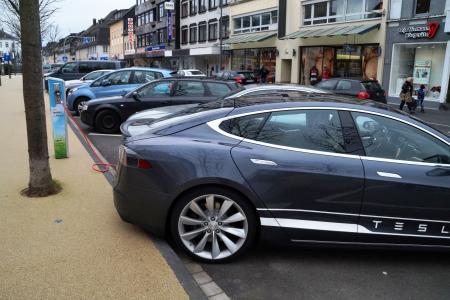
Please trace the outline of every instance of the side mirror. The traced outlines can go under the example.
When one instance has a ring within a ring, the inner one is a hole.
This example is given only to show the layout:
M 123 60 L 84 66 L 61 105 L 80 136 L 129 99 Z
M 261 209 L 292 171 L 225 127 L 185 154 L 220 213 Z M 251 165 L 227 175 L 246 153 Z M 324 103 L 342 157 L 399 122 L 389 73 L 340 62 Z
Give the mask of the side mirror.
M 132 95 L 133 99 L 140 102 L 141 101 L 139 95 L 140 94 L 136 91 L 132 93 Z
M 109 79 L 104 79 L 101 83 L 102 86 L 107 86 L 111 85 L 111 83 Z

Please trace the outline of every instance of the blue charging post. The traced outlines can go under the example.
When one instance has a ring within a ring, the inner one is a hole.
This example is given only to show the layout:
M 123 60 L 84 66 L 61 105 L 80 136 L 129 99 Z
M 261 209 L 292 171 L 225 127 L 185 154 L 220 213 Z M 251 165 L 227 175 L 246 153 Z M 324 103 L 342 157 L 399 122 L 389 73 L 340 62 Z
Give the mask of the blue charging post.
M 60 79 L 52 78 L 48 79 L 49 90 L 50 108 L 52 120 L 53 142 L 54 146 L 55 158 L 57 159 L 68 158 L 69 155 L 68 150 L 67 123 L 67 116 L 64 108 L 66 100 L 65 97 L 65 92 L 64 81 Z

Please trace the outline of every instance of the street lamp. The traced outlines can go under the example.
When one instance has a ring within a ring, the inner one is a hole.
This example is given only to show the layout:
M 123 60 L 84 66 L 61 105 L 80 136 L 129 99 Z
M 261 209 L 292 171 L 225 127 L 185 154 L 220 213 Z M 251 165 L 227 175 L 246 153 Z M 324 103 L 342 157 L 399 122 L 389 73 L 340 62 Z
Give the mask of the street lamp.
M 219 0 L 220 15 L 219 22 L 219 61 L 219 71 L 222 71 L 222 55 L 223 45 L 222 30 L 222 26 L 223 8 L 223 0 Z

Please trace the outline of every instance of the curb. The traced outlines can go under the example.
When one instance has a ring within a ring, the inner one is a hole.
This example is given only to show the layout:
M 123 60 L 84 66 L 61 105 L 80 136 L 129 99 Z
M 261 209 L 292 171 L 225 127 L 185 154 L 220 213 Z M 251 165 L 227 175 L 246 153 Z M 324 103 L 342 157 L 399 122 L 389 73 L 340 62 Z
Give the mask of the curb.
M 150 239 L 164 258 L 176 276 L 182 286 L 191 299 L 196 299 L 207 300 L 208 298 L 194 279 L 194 278 L 188 270 L 185 264 L 167 243 L 166 241 L 147 234 Z M 70 127 L 90 156 L 95 163 L 101 163 L 96 158 L 92 151 L 89 147 L 76 126 L 72 123 L 74 122 L 69 118 L 69 122 Z M 102 173 L 103 174 L 111 186 L 113 184 L 114 180 L 115 171 Z M 102 160 L 106 162 L 106 161 L 100 152 L 93 145 L 94 149 Z

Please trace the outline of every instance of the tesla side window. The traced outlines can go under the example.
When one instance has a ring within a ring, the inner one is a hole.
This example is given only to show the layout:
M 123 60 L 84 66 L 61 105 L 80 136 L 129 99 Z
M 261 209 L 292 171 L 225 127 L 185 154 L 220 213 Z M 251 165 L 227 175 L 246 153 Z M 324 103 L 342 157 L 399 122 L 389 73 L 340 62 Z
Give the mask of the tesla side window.
M 320 151 L 339 153 L 345 153 L 344 141 L 340 119 L 337 111 L 329 110 L 299 110 L 295 111 L 291 111 L 273 112 L 270 116 L 255 140 L 266 143 L 297 148 Z
M 358 131 L 362 140 L 366 155 L 371 157 L 419 162 L 450 164 L 450 146 L 427 133 L 410 125 L 388 118 L 369 114 L 352 112 Z
M 151 84 L 143 88 L 139 91 L 139 96 L 145 98 L 150 97 L 161 96 L 165 95 L 169 97 L 172 84 L 172 81 L 164 81 L 159 83 L 153 84 Z
M 256 139 L 257 136 L 269 114 L 270 113 L 264 113 L 262 114 L 256 114 L 227 120 L 221 123 L 220 128 L 222 130 L 233 135 L 246 138 L 252 139 Z

